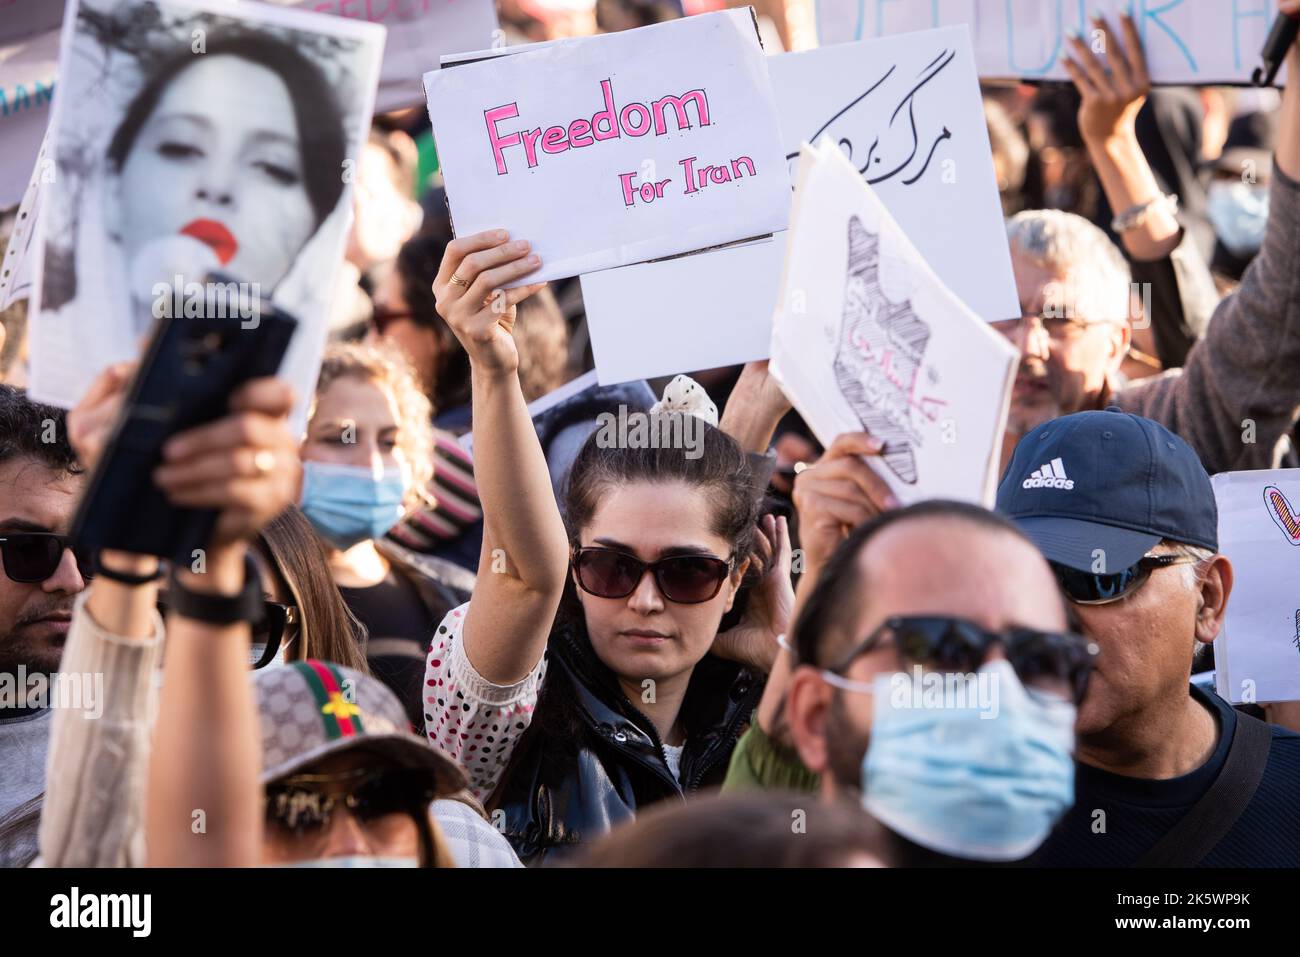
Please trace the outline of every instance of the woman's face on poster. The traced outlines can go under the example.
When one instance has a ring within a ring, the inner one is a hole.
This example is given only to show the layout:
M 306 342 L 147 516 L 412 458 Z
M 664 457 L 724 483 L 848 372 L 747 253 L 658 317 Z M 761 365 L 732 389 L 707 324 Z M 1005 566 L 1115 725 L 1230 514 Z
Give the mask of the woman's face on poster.
M 154 240 L 187 234 L 212 249 L 217 267 L 240 281 L 259 284 L 265 296 L 283 279 L 317 226 L 305 185 L 302 152 L 293 103 L 284 81 L 272 70 L 231 54 L 199 55 L 166 88 L 125 159 L 117 182 L 118 222 L 128 270 L 143 246 Z

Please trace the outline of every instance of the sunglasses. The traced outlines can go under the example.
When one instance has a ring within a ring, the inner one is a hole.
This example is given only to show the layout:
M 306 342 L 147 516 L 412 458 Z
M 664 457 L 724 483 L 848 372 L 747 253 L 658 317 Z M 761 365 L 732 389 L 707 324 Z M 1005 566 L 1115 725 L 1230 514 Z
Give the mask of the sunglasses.
M 857 658 L 891 639 L 906 667 L 917 665 L 928 671 L 967 674 L 979 671 L 993 645 L 1000 645 L 1025 688 L 1059 695 L 1063 691 L 1077 706 L 1083 699 L 1098 647 L 1083 636 L 1070 632 L 1045 632 L 1019 626 L 993 632 L 965 619 L 942 616 L 890 617 L 876 629 L 837 667 L 827 670 L 838 676 Z
M 28 584 L 43 582 L 53 576 L 62 560 L 65 548 L 72 550 L 82 577 L 86 579 L 93 577 L 92 552 L 72 543 L 68 537 L 51 533 L 13 533 L 0 538 L 0 558 L 3 562 L 5 575 L 13 582 Z
M 343 807 L 364 826 L 394 814 L 420 815 L 424 813 L 437 794 L 428 772 L 417 769 L 396 769 L 377 772 L 363 768 L 339 774 L 298 774 L 266 785 L 266 822 L 268 827 L 308 837 L 323 835 L 338 808 Z
M 586 547 L 575 550 L 572 559 L 578 583 L 583 590 L 597 597 L 615 599 L 625 598 L 635 591 L 647 570 L 651 572 L 658 588 L 665 598 L 677 604 L 698 604 L 714 598 L 733 568 L 734 556 L 726 560 L 707 555 L 687 555 L 670 557 L 647 563 L 625 552 L 599 547 Z
M 273 661 L 282 644 L 286 646 L 298 636 L 300 620 L 297 606 L 268 600 L 263 601 L 264 612 L 259 623 L 252 628 L 251 640 L 252 644 L 265 644 L 265 649 L 260 660 L 253 666 L 255 670 L 265 667 Z M 168 604 L 164 598 L 160 598 L 156 603 L 159 613 L 165 617 L 168 612 Z
M 395 322 L 405 319 L 414 319 L 414 314 L 409 311 L 400 311 L 377 307 L 373 310 L 370 321 L 378 334 L 384 335 L 388 327 Z
M 1049 563 L 1063 592 L 1072 603 L 1084 605 L 1102 605 L 1119 601 L 1133 594 L 1145 584 L 1154 570 L 1199 561 L 1193 556 L 1165 555 L 1146 555 L 1129 568 L 1113 573 L 1098 574 L 1078 570 L 1053 562 Z

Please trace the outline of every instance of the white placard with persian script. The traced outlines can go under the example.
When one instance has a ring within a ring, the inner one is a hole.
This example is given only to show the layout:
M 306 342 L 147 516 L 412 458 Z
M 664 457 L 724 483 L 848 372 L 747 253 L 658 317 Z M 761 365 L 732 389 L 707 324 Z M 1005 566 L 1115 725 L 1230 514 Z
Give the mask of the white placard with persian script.
M 780 297 L 773 324 L 771 370 L 794 405 L 825 446 L 841 433 L 864 429 L 885 443 L 881 456 L 868 460 L 903 503 L 939 497 L 993 504 L 998 459 L 1017 359 L 1017 351 L 945 287 L 842 151 L 827 137 L 816 148 L 805 146 L 800 165 Z

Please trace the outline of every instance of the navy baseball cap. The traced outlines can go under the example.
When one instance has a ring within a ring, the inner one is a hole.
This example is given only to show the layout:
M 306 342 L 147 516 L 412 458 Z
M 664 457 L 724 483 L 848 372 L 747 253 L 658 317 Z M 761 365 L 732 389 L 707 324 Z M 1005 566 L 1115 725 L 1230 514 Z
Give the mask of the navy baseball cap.
M 1109 573 L 1135 565 L 1155 545 L 1165 539 L 1217 551 L 1217 507 L 1209 477 L 1193 450 L 1180 438 L 1152 420 L 1112 409 L 1083 412 L 1052 419 L 1032 430 L 1019 443 L 998 488 L 996 509 L 1016 522 L 1049 560 L 1082 571 L 1094 571 L 1099 557 Z

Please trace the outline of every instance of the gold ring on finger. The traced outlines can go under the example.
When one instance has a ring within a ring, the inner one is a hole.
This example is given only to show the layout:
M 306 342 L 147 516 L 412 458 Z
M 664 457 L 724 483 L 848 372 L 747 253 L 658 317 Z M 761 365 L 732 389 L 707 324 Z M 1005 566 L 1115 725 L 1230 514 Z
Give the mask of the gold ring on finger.
M 471 284 L 454 273 L 450 278 L 451 283 L 458 286 L 467 287 Z
M 253 460 L 254 467 L 259 475 L 265 475 L 270 473 L 275 465 L 275 457 L 274 453 L 266 449 L 262 449 L 255 453 Z

